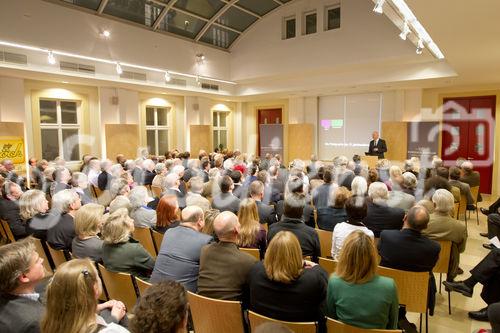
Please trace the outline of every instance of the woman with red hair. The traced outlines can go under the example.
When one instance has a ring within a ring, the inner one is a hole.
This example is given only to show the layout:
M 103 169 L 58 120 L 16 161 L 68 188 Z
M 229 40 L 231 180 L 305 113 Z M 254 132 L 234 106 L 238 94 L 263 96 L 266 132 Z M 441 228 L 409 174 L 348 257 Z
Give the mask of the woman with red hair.
M 179 214 L 180 212 L 178 204 L 177 197 L 172 194 L 166 194 L 160 198 L 156 211 L 157 219 L 156 226 L 153 227 L 153 229 L 161 233 L 165 233 L 167 229 L 175 227 L 179 225 Z

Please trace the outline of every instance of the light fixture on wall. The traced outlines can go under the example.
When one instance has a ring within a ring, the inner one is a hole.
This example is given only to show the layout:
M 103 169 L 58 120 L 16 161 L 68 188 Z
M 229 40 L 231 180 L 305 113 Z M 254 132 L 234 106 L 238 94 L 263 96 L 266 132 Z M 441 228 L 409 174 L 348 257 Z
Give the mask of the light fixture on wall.
M 169 72 L 167 70 L 164 75 L 165 82 L 167 82 L 167 83 L 171 81 L 171 77 Z
M 399 36 L 402 40 L 406 40 L 408 35 L 409 35 L 411 31 L 409 25 L 407 21 L 405 21 L 404 24 L 402 32 L 399 35 Z
M 117 62 L 116 65 L 116 71 L 118 75 L 121 75 L 123 72 L 122 68 L 120 64 L 120 63 Z
M 199 53 L 197 54 L 196 55 L 196 63 L 200 65 L 202 65 L 204 62 L 206 58 L 205 57 L 203 53 Z
M 109 38 L 111 35 L 110 31 L 108 30 L 103 30 L 101 36 L 105 38 Z
M 377 14 L 383 14 L 383 6 L 385 2 L 385 0 L 377 0 L 375 7 L 373 8 L 373 12 L 375 12 Z
M 196 82 L 198 86 L 202 86 L 201 85 L 200 77 L 198 75 L 196 78 Z
M 48 54 L 48 63 L 52 65 L 55 65 L 56 64 L 56 60 L 52 51 L 49 51 Z
M 423 40 L 421 39 L 419 39 L 417 44 L 416 53 L 417 54 L 419 55 L 423 53 L 424 45 Z

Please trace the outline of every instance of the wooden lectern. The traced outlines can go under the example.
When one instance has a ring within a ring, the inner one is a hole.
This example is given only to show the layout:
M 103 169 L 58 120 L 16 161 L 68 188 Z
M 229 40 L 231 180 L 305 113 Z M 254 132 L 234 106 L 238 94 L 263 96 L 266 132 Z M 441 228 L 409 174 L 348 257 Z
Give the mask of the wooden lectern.
M 361 156 L 361 162 L 365 164 L 370 168 L 376 168 L 376 165 L 378 160 L 378 156 Z

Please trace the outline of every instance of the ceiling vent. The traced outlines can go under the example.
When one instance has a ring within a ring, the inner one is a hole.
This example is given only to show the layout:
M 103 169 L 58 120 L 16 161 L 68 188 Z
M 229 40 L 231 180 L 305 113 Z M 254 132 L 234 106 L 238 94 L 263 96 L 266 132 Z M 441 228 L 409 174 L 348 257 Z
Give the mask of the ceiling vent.
M 80 64 L 71 62 L 61 61 L 60 62 L 60 69 L 66 71 L 71 71 L 84 73 L 89 74 L 95 74 L 95 67 L 92 65 Z
M 185 87 L 186 87 L 187 83 L 186 80 L 176 78 L 172 78 L 170 82 L 169 83 L 169 84 L 174 85 Z
M 127 79 L 143 81 L 146 81 L 147 79 L 147 78 L 146 74 L 135 72 L 127 71 L 123 71 L 123 72 L 120 76 L 120 78 Z
M 202 83 L 202 86 L 201 84 L 202 89 L 212 90 L 217 91 L 219 91 L 219 86 L 214 84 Z
M 2 51 L 0 51 L 0 61 L 1 61 L 18 64 L 26 65 L 27 63 L 27 56 L 23 54 L 14 53 Z

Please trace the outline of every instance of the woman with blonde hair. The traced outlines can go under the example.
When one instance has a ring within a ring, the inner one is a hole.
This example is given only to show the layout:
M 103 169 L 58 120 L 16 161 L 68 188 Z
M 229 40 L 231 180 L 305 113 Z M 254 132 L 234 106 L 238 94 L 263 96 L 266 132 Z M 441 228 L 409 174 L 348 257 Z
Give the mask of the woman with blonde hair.
M 128 212 L 126 208 L 121 208 L 109 215 L 102 228 L 102 238 L 104 242 L 102 249 L 102 256 L 103 262 L 106 268 L 111 271 L 128 273 L 148 280 L 154 267 L 155 261 L 139 242 L 131 237 L 134 230 L 134 221 L 128 216 Z
M 353 326 L 369 329 L 396 329 L 398 321 L 398 309 L 399 305 L 396 286 L 392 278 L 382 277 L 376 274 L 377 262 L 377 252 L 372 238 L 359 229 L 350 233 L 344 243 L 337 266 L 336 271 L 330 278 L 328 285 L 327 307 L 329 316 Z
M 126 310 L 122 302 L 112 300 L 102 304 L 98 304 L 97 300 L 102 291 L 102 285 L 96 269 L 93 263 L 87 259 L 74 259 L 59 266 L 47 288 L 47 297 L 46 312 L 41 323 L 41 333 L 91 333 L 98 332 L 105 328 L 111 329 L 115 332 L 129 332 L 124 328 L 113 323 L 108 324 L 96 313 L 109 308 L 114 321 L 119 321 L 125 316 Z
M 239 236 L 239 246 L 245 248 L 255 248 L 259 249 L 260 257 L 263 258 L 267 247 L 267 233 L 260 223 L 259 218 L 258 209 L 255 200 L 250 198 L 246 198 L 241 201 L 239 206 L 238 217 L 241 226 Z
M 33 235 L 35 237 L 44 241 L 46 241 L 47 235 L 47 230 L 53 227 L 58 222 L 58 218 L 55 217 L 48 214 L 49 206 L 45 193 L 39 190 L 30 190 L 22 194 L 19 201 L 20 213 L 20 218 L 24 221 L 27 234 Z
M 75 258 L 89 258 L 94 261 L 98 262 L 102 260 L 102 248 L 103 242 L 98 235 L 100 232 L 103 220 L 104 207 L 98 204 L 90 203 L 83 206 L 76 212 L 74 221 L 76 237 L 75 236 L 72 242 L 72 253 Z
M 249 309 L 256 312 L 278 320 L 297 322 L 306 321 L 322 321 L 324 317 L 322 309 L 326 297 L 327 279 L 327 273 L 318 265 L 312 262 L 303 260 L 301 248 L 298 239 L 291 231 L 279 231 L 272 239 L 268 246 L 264 260 L 257 263 L 252 269 L 249 275 Z

